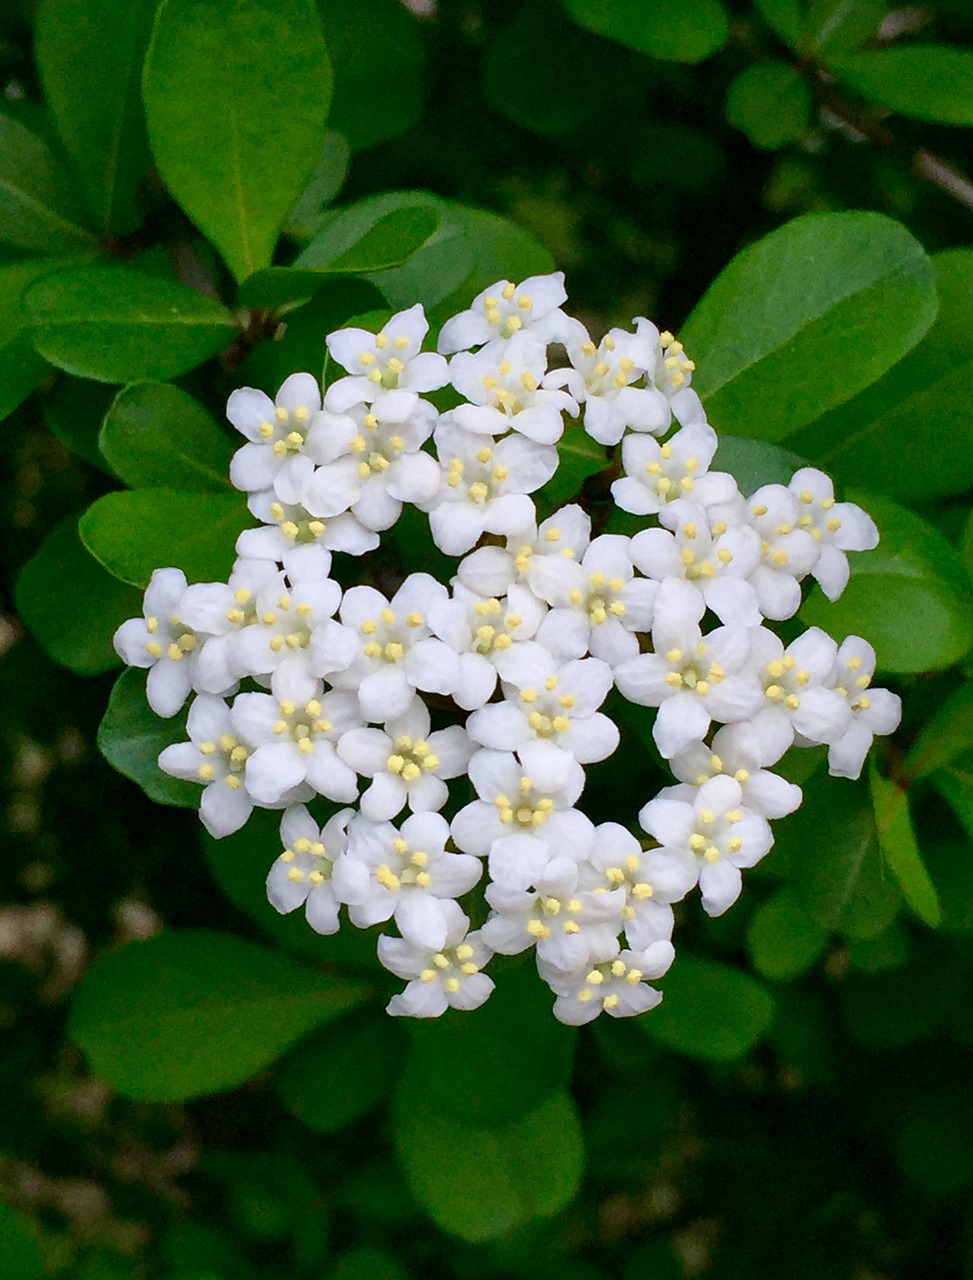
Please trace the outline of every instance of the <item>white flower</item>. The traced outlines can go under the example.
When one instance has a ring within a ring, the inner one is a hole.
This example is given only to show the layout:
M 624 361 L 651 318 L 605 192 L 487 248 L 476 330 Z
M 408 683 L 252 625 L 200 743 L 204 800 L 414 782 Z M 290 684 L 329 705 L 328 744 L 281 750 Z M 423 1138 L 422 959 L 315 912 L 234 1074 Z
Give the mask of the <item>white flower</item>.
M 700 887 L 704 909 L 712 916 L 722 915 L 738 898 L 742 885 L 741 869 L 752 867 L 768 852 L 774 840 L 767 820 L 743 807 L 741 785 L 729 776 L 717 775 L 699 787 L 691 800 L 682 798 L 682 787 L 676 797 L 664 791 L 640 810 L 639 821 L 643 828 L 667 850 L 688 851 L 698 860 Z
M 435 390 L 446 385 L 449 379 L 447 364 L 442 355 L 421 352 L 422 343 L 429 328 L 421 303 L 391 317 L 378 334 L 357 328 L 342 329 L 330 334 L 326 340 L 330 356 L 353 375 L 334 382 L 326 395 L 326 407 L 343 414 L 351 404 L 375 401 L 383 390 L 399 389 L 419 393 Z
M 407 711 L 417 690 L 449 695 L 455 687 L 460 670 L 456 654 L 432 634 L 427 619 L 434 604 L 447 599 L 447 589 L 426 573 L 410 574 L 390 601 L 373 587 L 356 585 L 345 592 L 340 612 L 341 621 L 357 635 L 359 650 L 349 666 L 329 677 L 335 688 L 356 690 L 365 720 L 382 723 Z
M 392 918 L 407 941 L 417 946 L 437 950 L 445 945 L 451 919 L 446 903 L 468 892 L 482 876 L 482 862 L 469 855 L 445 852 L 449 824 L 437 813 L 420 813 L 407 818 L 398 831 L 390 822 L 373 822 L 359 816 L 350 823 L 347 853 L 336 870 L 335 881 L 340 899 L 349 904 L 349 919 L 361 929 Z
M 308 373 L 295 373 L 285 380 L 273 401 L 262 391 L 247 387 L 231 392 L 227 405 L 227 419 L 249 440 L 233 456 L 230 467 L 231 482 L 237 488 L 247 492 L 269 489 L 289 459 L 302 452 L 312 417 L 321 409 L 320 391 L 316 380 Z
M 308 573 L 307 556 L 298 569 L 296 560 L 287 560 L 294 550 L 315 547 L 326 553 L 337 550 L 357 556 L 377 548 L 379 541 L 377 534 L 367 529 L 348 511 L 326 516 L 309 510 L 300 497 L 303 486 L 311 477 L 315 469 L 309 457 L 301 456 L 290 471 L 277 479 L 279 487 L 286 478 L 285 498 L 272 489 L 251 494 L 247 504 L 251 513 L 264 523 L 265 528 L 242 531 L 235 546 L 239 555 L 276 561 L 301 576 L 325 576 L 330 572 L 331 558 L 313 564 Z
M 532 333 L 517 333 L 498 350 L 493 344 L 476 354 L 463 353 L 455 356 L 450 366 L 451 384 L 470 402 L 453 410 L 452 418 L 457 426 L 472 433 L 499 436 L 512 429 L 541 444 L 552 445 L 563 435 L 563 411 L 576 418 L 579 411 L 576 401 L 570 394 L 542 385 L 547 365 L 545 345 Z
M 730 474 L 707 471 L 717 449 L 717 434 L 708 424 L 701 422 L 685 426 L 663 445 L 648 435 L 627 435 L 622 443 L 623 478 L 613 482 L 611 488 L 616 504 L 627 512 L 640 515 L 656 514 L 675 499 L 689 497 L 704 508 L 730 501 L 737 491 L 736 482 Z
M 355 812 L 347 808 L 334 815 L 321 830 L 303 804 L 287 808 L 282 818 L 280 832 L 284 850 L 274 863 L 268 875 L 266 885 L 269 901 L 280 914 L 287 914 L 304 903 L 307 922 L 318 934 L 333 935 L 339 928 L 339 899 L 335 891 L 334 872 L 342 860 L 348 842 L 347 827 Z
M 834 743 L 843 735 L 851 722 L 851 711 L 845 698 L 830 687 L 837 653 L 836 642 L 819 628 L 810 628 L 785 649 L 780 638 L 765 628 L 751 630 L 752 659 L 764 691 L 764 708 L 754 722 L 755 732 L 780 734 L 788 730 L 811 743 Z
M 476 747 L 462 727 L 454 725 L 430 734 L 430 713 L 420 698 L 415 696 L 405 712 L 387 721 L 385 731 L 372 728 L 356 728 L 346 732 L 337 745 L 338 757 L 360 774 L 374 780 L 361 799 L 361 810 L 366 818 L 378 822 L 393 818 L 407 804 L 413 812 L 439 811 L 449 798 L 445 780 L 463 774 Z
M 530 277 L 517 285 L 505 280 L 498 281 L 477 295 L 469 308 L 446 321 L 439 335 L 438 350 L 444 354 L 468 350 L 481 344 L 502 342 L 527 329 L 544 343 L 562 340 L 569 328 L 570 322 L 559 308 L 567 298 L 562 271 L 546 275 Z
M 622 951 L 613 958 L 605 958 L 592 965 L 568 972 L 562 972 L 550 966 L 538 964 L 542 976 L 558 997 L 554 1005 L 554 1016 L 564 1024 L 577 1026 L 590 1022 L 603 1011 L 614 1017 L 636 1016 L 657 1006 L 662 1000 L 662 994 L 647 984 L 646 980 L 661 977 L 671 966 L 675 953 L 670 941 L 657 941 L 643 952 Z
M 403 992 L 392 997 L 386 1011 L 394 1016 L 439 1017 L 449 1006 L 467 1011 L 478 1008 L 494 990 L 494 982 L 481 971 L 493 955 L 478 932 L 469 933 L 469 920 L 455 902 L 445 900 L 442 905 L 447 918 L 448 932 L 442 948 L 420 947 L 406 940 L 384 936 L 378 939 L 378 957 L 383 966 L 401 978 L 411 979 Z
M 751 721 L 724 726 L 714 736 L 710 747 L 701 741 L 692 743 L 670 759 L 669 764 L 675 776 L 683 783 L 693 787 L 700 787 L 711 777 L 723 774 L 733 777 L 741 786 L 743 802 L 746 807 L 769 819 L 781 818 L 796 810 L 802 802 L 802 792 L 798 786 L 769 771 L 767 767 L 777 762 L 791 744 L 793 735 L 789 726 L 779 719 L 771 718 L 762 722 L 758 730 Z
M 872 646 L 859 637 L 851 636 L 846 639 L 838 649 L 832 681 L 834 691 L 847 699 L 852 715 L 850 724 L 843 734 L 830 745 L 828 757 L 829 771 L 832 775 L 854 779 L 858 778 L 874 736 L 891 734 L 897 727 L 901 718 L 901 699 L 886 689 L 874 689 L 870 687 L 875 667 L 876 655 Z
M 255 621 L 258 593 L 268 587 L 280 591 L 286 588 L 285 575 L 269 560 L 237 559 L 227 583 L 202 583 L 190 585 L 183 594 L 180 603 L 181 616 L 189 628 L 198 634 L 205 633 L 206 638 L 197 656 L 195 684 L 203 691 L 224 694 L 233 688 L 236 682 L 251 672 L 239 669 L 233 653 L 233 640 L 238 632 Z
M 551 478 L 558 466 L 558 451 L 552 446 L 539 444 L 520 435 L 512 434 L 497 442 L 493 438 L 469 433 L 450 423 L 444 416 L 435 432 L 435 443 L 441 466 L 441 485 L 435 497 L 418 506 L 429 513 L 431 532 L 436 545 L 448 555 L 458 556 L 471 549 L 484 532 L 512 535 L 534 521 L 535 506 L 527 495 L 539 488 Z
M 879 540 L 878 531 L 872 519 L 859 507 L 851 503 L 835 501 L 833 483 L 827 475 L 813 468 L 803 468 L 795 473 L 788 488 L 798 497 L 800 512 L 797 522 L 798 528 L 808 531 L 820 545 L 820 557 L 811 572 L 828 598 L 835 601 L 847 585 L 850 572 L 846 552 L 875 549 Z
M 194 684 L 199 650 L 203 639 L 182 621 L 179 611 L 187 585 L 185 574 L 174 567 L 154 570 L 145 592 L 143 603 L 143 618 L 130 619 L 120 625 L 114 635 L 114 648 L 126 665 L 149 669 L 146 692 L 149 705 L 156 714 L 168 719 L 180 710 Z
M 653 363 L 648 366 L 649 375 L 654 385 L 664 394 L 671 399 L 689 387 L 696 364 L 686 356 L 683 345 L 668 331 L 660 332 L 656 326 L 645 318 L 640 317 L 635 320 L 637 334 L 642 341 L 649 345 L 652 351 Z
M 331 578 L 314 578 L 309 581 L 295 581 L 291 589 L 276 581 L 258 592 L 254 620 L 235 634 L 229 644 L 235 668 L 240 675 L 268 676 L 283 663 L 300 664 L 315 675 L 326 676 L 350 664 L 356 649 L 353 634 L 332 619 L 341 599 L 341 587 Z M 313 638 L 314 643 L 312 663 L 309 647 Z
M 506 537 L 506 547 L 490 545 L 478 549 L 463 559 L 458 568 L 458 577 L 465 586 L 482 596 L 504 596 L 513 582 L 524 583 L 537 595 L 534 583 L 537 571 L 533 558 L 552 555 L 570 559 L 581 559 L 590 542 L 591 519 L 579 505 L 572 504 L 559 509 L 537 527 L 532 516 L 524 526 Z

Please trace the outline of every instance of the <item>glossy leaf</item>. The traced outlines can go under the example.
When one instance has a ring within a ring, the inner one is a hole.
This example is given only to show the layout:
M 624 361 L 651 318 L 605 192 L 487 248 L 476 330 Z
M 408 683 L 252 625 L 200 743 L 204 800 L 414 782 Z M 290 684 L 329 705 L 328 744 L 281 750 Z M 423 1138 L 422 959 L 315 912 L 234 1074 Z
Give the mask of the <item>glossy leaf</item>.
M 181 568 L 190 581 L 225 581 L 233 566 L 235 540 L 242 530 L 256 523 L 247 511 L 243 495 L 236 493 L 216 494 L 190 493 L 164 489 L 144 489 L 106 494 L 89 508 L 78 523 L 84 545 L 109 571 L 124 582 L 144 587 L 155 569 L 161 566 Z
M 228 471 L 232 448 L 230 438 L 196 400 L 173 384 L 148 381 L 131 384 L 119 392 L 106 415 L 99 439 L 101 452 L 117 476 L 132 487 L 171 487 L 186 491 L 223 491 L 230 487 Z
M 53 265 L 48 259 L 0 266 L 0 419 L 5 418 L 16 409 L 37 386 L 49 370 L 48 363 L 34 350 L 28 321 L 22 302 L 23 293 L 37 278 L 51 271 Z
M 764 20 L 780 39 L 793 50 L 797 50 L 801 43 L 804 29 L 804 16 L 802 12 L 802 0 L 754 0 L 754 6 Z
M 744 1056 L 766 1033 L 773 1018 L 774 1002 L 768 990 L 747 974 L 730 966 L 679 953 L 670 971 L 662 981 L 663 1004 L 640 1020 L 639 1024 L 653 1040 L 688 1056 L 713 1061 L 730 1061 Z
M 284 228 L 288 234 L 300 239 L 306 239 L 310 235 L 309 226 L 336 197 L 346 181 L 350 159 L 349 145 L 344 135 L 330 129 L 325 135 L 317 165 L 299 199 L 291 211 Z
M 85 1051 L 94 1072 L 126 1097 L 152 1101 L 179 1101 L 236 1086 L 257 1073 L 308 1032 L 362 1003 L 368 992 L 361 985 L 315 971 L 274 950 L 227 935 L 201 930 L 167 932 L 101 956 L 90 968 L 72 1007 L 69 1032 Z
M 741 252 L 718 277 L 685 324 L 679 336 L 699 365 L 692 384 L 706 403 L 708 415 L 719 430 L 777 442 L 876 380 L 918 342 L 936 317 L 936 299 L 932 268 L 921 247 L 903 227 L 878 213 L 805 214 Z M 850 346 L 855 352 L 854 362 L 846 358 Z
M 104 418 L 114 398 L 115 389 L 108 385 L 74 377 L 62 373 L 58 375 L 53 387 L 42 396 L 40 404 L 44 422 L 58 439 L 72 452 L 89 464 L 102 472 L 111 472 L 97 445 Z
M 785 981 L 799 976 L 812 966 L 824 950 L 828 934 L 802 907 L 788 890 L 784 889 L 760 905 L 754 913 L 747 926 L 747 949 L 755 969 L 765 978 Z
M 650 5 L 638 0 L 564 0 L 565 6 L 574 20 L 591 31 L 614 40 L 651 57 L 670 61 L 692 63 L 701 61 L 723 46 L 730 32 L 727 14 L 719 0 L 658 0 Z
M 825 58 L 834 57 L 856 48 L 877 36 L 880 25 L 888 10 L 886 0 L 825 0 L 810 0 L 807 6 L 806 29 L 803 43 L 805 48 Z
M 150 141 L 159 169 L 173 195 L 220 251 L 238 281 L 270 264 L 279 232 L 319 160 L 332 89 L 332 73 L 313 0 L 164 0 L 158 12 L 144 75 L 144 94 Z
M 193 809 L 198 808 L 201 788 L 189 782 L 173 778 L 157 767 L 158 756 L 165 747 L 187 740 L 183 715 L 164 720 L 149 708 L 146 698 L 146 674 L 142 670 L 127 668 L 114 685 L 106 711 L 98 730 L 97 745 L 102 754 L 116 770 L 142 788 L 148 797 L 158 803 Z M 136 617 L 140 609 L 131 614 Z
M 47 653 L 57 662 L 82 675 L 94 675 L 120 665 L 111 640 L 120 623 L 140 612 L 140 592 L 111 576 L 87 551 L 79 538 L 76 519 L 69 518 L 52 530 L 19 575 L 15 597 L 19 614 L 43 645 Z
M 135 230 L 141 220 L 136 200 L 136 186 L 151 164 L 140 94 L 142 66 L 157 5 L 156 0 L 56 0 L 44 0 L 37 9 L 36 56 L 46 96 L 63 142 L 79 175 L 96 225 L 103 231 L 123 236 Z
M 940 792 L 946 799 L 970 838 L 973 839 L 973 751 L 955 759 L 932 775 L 932 780 Z
M 878 549 L 852 557 L 851 581 L 838 601 L 830 602 L 816 589 L 805 602 L 798 615 L 806 625 L 817 625 L 839 638 L 849 634 L 859 634 L 875 647 L 882 672 L 911 673 L 947 668 L 964 655 L 973 643 L 973 589 L 960 559 L 943 535 L 915 514 L 878 495 L 848 492 L 873 516 L 881 534 Z
M 773 483 L 788 485 L 795 471 L 808 464 L 805 459 L 784 449 L 761 440 L 753 440 L 742 436 L 720 436 L 717 453 L 710 470 L 728 471 L 735 478 L 742 494 L 748 495 L 765 485 Z
M 872 762 L 869 775 L 872 800 L 880 849 L 908 904 L 922 921 L 934 929 L 940 924 L 942 915 L 936 889 L 924 864 L 911 818 L 907 793 L 893 781 L 882 776 Z
M 586 480 L 608 466 L 606 450 L 590 437 L 580 423 L 569 427 L 558 443 L 559 466 L 554 476 L 540 491 L 537 500 L 552 510 L 578 497 Z
M 903 768 L 904 775 L 912 781 L 927 777 L 936 770 L 949 763 L 958 756 L 973 751 L 973 682 L 965 682 L 957 687 L 948 699 L 924 725 L 905 761 Z
M 579 1189 L 582 1173 L 583 1143 L 577 1114 L 568 1094 L 558 1092 L 520 1120 L 493 1130 L 479 1129 L 442 1116 L 419 1092 L 401 1090 L 396 1099 L 395 1136 L 398 1153 L 414 1196 L 442 1230 L 473 1243 L 496 1239 L 538 1217 L 549 1216 L 567 1205 Z
M 33 342 L 39 353 L 66 372 L 104 382 L 126 382 L 146 378 L 166 379 L 184 374 L 229 344 L 236 333 L 233 317 L 215 300 L 181 284 L 119 266 L 95 265 L 65 270 L 38 281 L 26 294 L 25 305 L 33 324 Z
M 931 44 L 917 44 L 844 56 L 833 64 L 843 83 L 850 86 L 867 99 L 907 116 L 936 123 L 973 125 L 973 51 Z
M 50 253 L 73 253 L 94 247 L 95 238 L 86 225 L 86 215 L 72 180 L 42 138 L 6 113 L 0 112 L 0 242 L 29 252 Z
M 754 145 L 765 150 L 775 150 L 799 140 L 807 130 L 812 102 L 811 92 L 807 81 L 792 67 L 782 63 L 758 63 L 747 68 L 734 79 L 727 94 L 726 112 L 729 123 L 746 134 Z

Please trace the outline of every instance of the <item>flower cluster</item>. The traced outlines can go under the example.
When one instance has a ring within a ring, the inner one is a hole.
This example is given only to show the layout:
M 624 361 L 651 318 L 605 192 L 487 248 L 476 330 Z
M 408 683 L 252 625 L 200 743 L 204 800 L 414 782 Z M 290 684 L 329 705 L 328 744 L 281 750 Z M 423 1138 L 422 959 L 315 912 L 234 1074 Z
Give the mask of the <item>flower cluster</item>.
M 857 636 L 840 645 L 814 627 L 786 646 L 764 623 L 794 617 L 808 576 L 834 599 L 849 578 L 846 552 L 875 546 L 876 526 L 858 506 L 836 501 L 830 479 L 812 468 L 744 497 L 731 475 L 711 470 L 718 440 L 691 385 L 694 366 L 675 337 L 642 318 L 595 341 L 564 310 L 562 275 L 493 285 L 441 328 L 437 353 L 422 350 L 428 327 L 419 305 L 392 317 L 378 334 L 349 327 L 326 338 L 332 359 L 347 371 L 324 394 L 308 373 L 288 377 L 274 400 L 250 387 L 232 393 L 226 413 L 245 438 L 230 471 L 258 524 L 241 535 L 229 582 L 189 584 L 177 568 L 158 569 L 145 592 L 144 616 L 122 624 L 114 643 L 127 664 L 148 668 L 148 702 L 161 717 L 176 715 L 191 693 L 187 740 L 161 752 L 161 769 L 202 785 L 201 820 L 217 838 L 239 830 L 255 806 L 281 810 L 281 851 L 268 876 L 269 901 L 282 913 L 303 906 L 312 929 L 335 933 L 342 908 L 358 928 L 394 920 L 398 935 L 378 939 L 381 964 L 407 982 L 388 1012 L 424 1017 L 479 1006 L 494 988 L 484 969 L 494 954 L 515 955 L 531 948 L 564 1023 L 641 1013 L 662 999 L 652 984 L 672 963 L 673 906 L 698 885 L 705 911 L 718 916 L 738 898 L 743 876 L 773 845 L 770 822 L 798 808 L 802 792 L 772 770 L 791 746 L 827 745 L 831 773 L 857 778 L 874 734 L 888 734 L 899 722 L 899 699 L 871 686 L 876 654 Z M 677 780 L 639 809 L 640 836 L 616 821 L 595 825 L 579 806 L 589 765 L 613 755 L 620 732 L 601 708 L 613 687 L 633 703 L 656 710 L 653 739 Z M 555 474 L 565 418 L 579 418 L 615 470 L 611 491 L 620 510 L 650 519 L 634 537 L 593 533 L 589 514 L 573 502 L 539 522 L 533 495 Z M 436 546 L 460 562 L 450 585 L 413 572 L 388 596 L 371 584 L 342 589 L 331 576 L 333 553 L 362 557 L 395 524 L 406 502 L 425 512 Z M 463 778 L 478 797 L 445 819 L 451 781 Z M 340 806 L 321 829 L 306 805 L 318 795 Z M 442 413 L 425 396 L 448 386 L 463 402 Z

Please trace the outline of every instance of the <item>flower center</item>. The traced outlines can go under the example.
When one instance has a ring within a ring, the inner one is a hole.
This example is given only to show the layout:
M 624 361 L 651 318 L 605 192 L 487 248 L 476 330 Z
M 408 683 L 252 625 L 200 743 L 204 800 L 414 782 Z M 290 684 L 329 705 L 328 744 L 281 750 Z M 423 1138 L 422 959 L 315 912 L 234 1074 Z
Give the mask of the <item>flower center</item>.
M 399 775 L 406 783 L 414 782 L 425 772 L 433 772 L 440 764 L 439 758 L 432 752 L 427 741 L 421 738 L 413 738 L 408 735 L 401 735 L 394 740 L 394 749 L 385 762 L 388 772 Z
M 313 699 L 302 708 L 289 701 L 279 702 L 280 717 L 273 726 L 274 733 L 281 737 L 287 736 L 296 743 L 302 755 L 313 752 L 315 737 L 329 733 L 333 727 L 332 723 L 321 716 L 322 708 L 319 700 Z

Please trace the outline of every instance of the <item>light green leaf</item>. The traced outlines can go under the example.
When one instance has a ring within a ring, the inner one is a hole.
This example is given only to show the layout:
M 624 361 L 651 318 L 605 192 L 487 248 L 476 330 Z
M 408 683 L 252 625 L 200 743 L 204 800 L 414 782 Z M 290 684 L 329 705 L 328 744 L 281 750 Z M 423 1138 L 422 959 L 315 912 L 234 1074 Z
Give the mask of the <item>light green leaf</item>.
M 55 264 L 48 260 L 26 262 L 0 266 L 0 419 L 5 418 L 16 409 L 37 386 L 49 369 L 47 362 L 35 351 L 22 301 L 23 292 L 39 277 L 50 272 Z
M 728 471 L 735 478 L 742 494 L 748 495 L 767 484 L 788 484 L 796 471 L 807 464 L 806 460 L 793 453 L 764 441 L 735 436 L 722 435 L 719 440 L 717 453 L 710 470 Z
M 31 252 L 48 253 L 76 253 L 82 249 L 94 247 L 95 238 L 85 225 L 85 213 L 71 179 L 42 139 L 9 115 L 0 112 L 0 242 Z
M 172 487 L 188 491 L 223 491 L 230 487 L 228 471 L 232 449 L 229 437 L 198 402 L 179 388 L 168 383 L 146 381 L 132 384 L 120 391 L 106 415 L 99 439 L 101 452 L 117 476 L 132 487 Z
M 778 62 L 752 64 L 736 76 L 730 86 L 727 97 L 726 112 L 729 123 L 746 134 L 754 145 L 761 149 L 774 150 L 800 139 L 808 127 L 812 98 L 809 83 L 794 67 Z
M 807 914 L 796 899 L 786 888 L 757 907 L 747 926 L 747 948 L 752 964 L 762 976 L 771 980 L 786 981 L 805 973 L 823 952 L 828 936 L 827 931 Z
M 168 932 L 99 957 L 88 972 L 72 1008 L 68 1031 L 86 1053 L 94 1072 L 126 1097 L 152 1101 L 178 1101 L 227 1089 L 250 1078 L 314 1028 L 363 1003 L 368 991 L 362 985 L 311 969 L 276 951 L 227 935 L 201 930 Z
M 843 84 L 850 86 L 864 97 L 912 118 L 946 124 L 973 125 L 973 50 L 928 44 L 907 46 L 864 52 L 832 60 L 832 66 Z
M 229 344 L 237 332 L 231 315 L 215 300 L 181 284 L 119 266 L 95 265 L 66 270 L 38 281 L 27 292 L 24 303 L 33 323 L 33 342 L 40 354 L 66 372 L 104 382 L 127 382 L 145 378 L 166 379 L 184 374 Z
M 942 915 L 936 889 L 923 862 L 909 810 L 908 795 L 893 781 L 882 776 L 872 761 L 868 772 L 876 826 L 880 848 L 886 862 L 896 879 L 907 903 L 922 921 L 934 929 L 940 924 Z
M 692 63 L 701 61 L 723 46 L 729 35 L 728 15 L 719 0 L 655 0 L 649 5 L 640 0 L 563 0 L 568 12 L 579 25 L 651 57 L 670 61 Z
M 139 592 L 113 578 L 84 548 L 78 534 L 77 521 L 71 517 L 52 530 L 20 574 L 14 594 L 19 614 L 53 659 L 81 675 L 95 675 L 121 664 L 112 644 L 113 633 L 122 622 L 140 612 L 141 602 Z
M 827 59 L 829 55 L 835 57 L 856 48 L 875 37 L 888 10 L 885 0 L 809 0 L 805 36 L 803 42 L 804 49 Z
M 80 519 L 79 527 L 83 544 L 112 574 L 124 581 L 144 588 L 156 567 L 181 568 L 190 581 L 225 581 L 233 567 L 235 540 L 242 530 L 253 525 L 242 494 L 189 493 L 163 489 L 143 489 L 132 492 L 114 492 L 99 498 Z
M 923 726 L 904 763 L 902 771 L 904 776 L 911 781 L 919 780 L 948 764 L 959 755 L 973 751 L 973 682 L 966 682 L 959 685 L 945 702 Z
M 583 1161 L 583 1140 L 575 1108 L 567 1093 L 556 1093 L 523 1118 L 494 1130 L 479 1129 L 445 1117 L 419 1092 L 401 1089 L 395 1101 L 395 1143 L 413 1195 L 441 1229 L 473 1244 L 498 1238 L 536 1218 L 552 1215 L 569 1203 L 580 1187 Z
M 851 581 L 837 602 L 829 602 L 818 589 L 812 592 L 798 614 L 806 625 L 819 626 L 837 638 L 856 633 L 876 648 L 878 667 L 884 672 L 913 673 L 950 667 L 968 651 L 973 641 L 973 591 L 960 559 L 946 539 L 919 516 L 878 495 L 850 491 L 848 496 L 871 513 L 881 533 L 878 549 L 852 557 Z
M 31 1222 L 5 1204 L 0 1202 L 0 1274 L 7 1280 L 43 1280 L 47 1270 L 43 1265 L 36 1241 L 36 1232 Z
M 715 1061 L 730 1061 L 744 1056 L 766 1033 L 773 1019 L 774 1001 L 768 990 L 748 975 L 730 966 L 680 953 L 662 984 L 664 993 L 663 1004 L 638 1021 L 640 1027 L 657 1042 L 691 1057 Z
M 37 12 L 36 55 L 45 94 L 63 142 L 80 176 L 92 214 L 102 232 L 125 235 L 135 230 L 141 221 L 136 199 L 136 186 L 151 164 L 141 102 L 141 71 L 158 0 L 51 0 L 42 0 Z
M 558 443 L 559 466 L 554 476 L 538 493 L 537 501 L 553 510 L 579 496 L 583 485 L 588 478 L 607 468 L 608 462 L 605 448 L 593 440 L 580 423 L 569 427 Z
M 158 756 L 166 746 L 187 740 L 184 715 L 163 719 L 149 708 L 146 698 L 146 672 L 130 667 L 124 671 L 114 685 L 106 711 L 98 730 L 97 745 L 105 759 L 121 774 L 137 784 L 153 800 L 161 804 L 194 809 L 199 805 L 201 787 L 165 774 L 157 765 Z M 136 617 L 140 609 L 132 612 Z
M 330 130 L 325 135 L 317 165 L 299 199 L 287 219 L 284 229 L 287 234 L 302 240 L 311 236 L 310 225 L 335 198 L 340 191 L 347 177 L 350 158 L 350 148 L 343 134 Z
M 173 195 L 218 248 L 238 281 L 269 265 L 280 229 L 318 163 L 332 91 L 332 73 L 313 0 L 164 0 L 158 12 L 144 73 L 144 95 L 150 142 L 160 170 Z
M 917 343 L 936 317 L 936 297 L 931 264 L 918 243 L 902 226 L 878 213 L 805 214 L 741 252 L 720 275 L 690 316 L 680 336 L 698 366 L 693 382 L 718 430 L 777 442 L 876 380 Z

